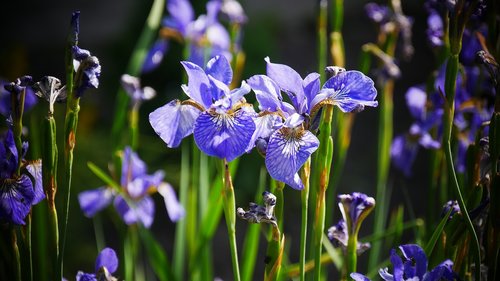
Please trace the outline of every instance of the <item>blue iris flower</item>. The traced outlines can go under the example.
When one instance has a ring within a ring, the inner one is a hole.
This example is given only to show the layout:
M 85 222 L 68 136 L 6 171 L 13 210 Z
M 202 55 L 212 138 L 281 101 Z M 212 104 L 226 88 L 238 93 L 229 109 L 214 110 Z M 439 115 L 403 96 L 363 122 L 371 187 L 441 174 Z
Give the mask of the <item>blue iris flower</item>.
M 98 212 L 106 207 L 113 201 L 115 208 L 126 224 L 131 225 L 139 222 L 147 228 L 151 226 L 153 222 L 155 210 L 155 204 L 150 194 L 157 192 L 164 198 L 166 208 L 169 216 L 172 221 L 177 221 L 183 217 L 185 213 L 184 209 L 177 199 L 174 190 L 171 185 L 163 181 L 164 174 L 162 171 L 158 171 L 153 174 L 147 174 L 147 165 L 128 147 L 126 147 L 123 154 L 120 186 L 124 189 L 119 191 L 107 186 L 92 190 L 83 191 L 78 196 L 79 204 L 86 217 L 92 217 Z
M 104 248 L 99 254 L 96 259 L 95 266 L 95 273 L 86 273 L 82 271 L 78 271 L 76 278 L 76 281 L 86 281 L 109 280 L 117 280 L 111 275 L 117 270 L 119 262 L 116 253 L 113 249 L 109 248 Z
M 303 184 L 297 172 L 319 145 L 319 141 L 313 133 L 316 121 L 319 120 L 319 112 L 322 106 L 326 104 L 337 105 L 343 113 L 362 110 L 366 106 L 377 106 L 376 91 L 373 81 L 358 71 L 349 71 L 341 72 L 330 79 L 320 88 L 320 75 L 316 73 L 308 74 L 304 79 L 293 69 L 287 65 L 271 63 L 269 58 L 266 58 L 267 68 L 267 75 L 255 75 L 248 79 L 248 83 L 252 88 L 259 103 L 260 115 L 255 119 L 256 129 L 249 146 L 248 151 L 255 145 L 266 155 L 265 164 L 270 175 L 275 179 L 281 181 L 298 190 L 303 189 Z M 281 92 L 285 92 L 292 103 L 284 102 Z
M 152 112 L 149 116 L 150 123 L 155 131 L 169 147 L 177 147 L 183 139 L 193 133 L 196 144 L 206 154 L 230 161 L 245 153 L 256 127 L 253 119 L 255 114 L 253 107 L 245 102 L 244 95 L 250 92 L 250 88 L 244 81 L 240 88 L 230 90 L 228 86 L 232 80 L 233 72 L 227 59 L 223 56 L 216 56 L 208 62 L 205 70 L 193 63 L 185 61 L 181 62 L 187 73 L 189 79 L 187 85 L 182 85 L 182 89 L 191 99 L 183 102 L 174 100 Z
M 393 273 L 391 274 L 387 268 L 379 270 L 379 274 L 382 279 L 388 281 L 402 281 L 419 280 L 426 281 L 455 280 L 456 274 L 452 271 L 453 262 L 450 260 L 446 260 L 434 268 L 430 271 L 427 271 L 428 263 L 427 257 L 421 247 L 415 244 L 406 244 L 399 247 L 403 255 L 402 259 L 396 252 L 396 250 L 392 249 L 390 260 L 393 266 Z M 370 279 L 363 275 L 358 273 L 351 273 L 350 276 L 356 281 L 369 281 Z
M 187 0 L 172 0 L 167 3 L 166 9 L 171 15 L 163 20 L 163 28 L 161 34 L 165 35 L 156 41 L 148 53 L 142 68 L 142 72 L 148 72 L 154 70 L 161 62 L 169 47 L 169 39 L 173 38 L 179 41 L 187 41 L 190 45 L 190 52 L 188 60 L 195 64 L 200 65 L 205 61 L 206 55 L 211 58 L 217 55 L 223 55 L 230 59 L 232 54 L 229 52 L 230 44 L 230 39 L 229 34 L 223 25 L 217 21 L 217 17 L 221 9 L 223 3 L 219 0 L 214 0 L 208 1 L 206 6 L 207 14 L 201 15 L 195 19 L 194 11 L 191 3 Z
M 42 182 L 41 164 L 40 160 L 28 162 L 23 159 L 24 155 L 27 150 L 28 144 L 26 143 L 23 144 L 23 155 L 18 155 L 15 144 L 12 130 L 8 130 L 6 134 L 0 137 L 0 220 L 10 222 L 19 225 L 25 225 L 24 219 L 31 210 L 31 206 L 36 204 L 45 198 Z M 23 161 L 22 167 L 20 176 L 15 174 L 18 166 L 19 161 Z

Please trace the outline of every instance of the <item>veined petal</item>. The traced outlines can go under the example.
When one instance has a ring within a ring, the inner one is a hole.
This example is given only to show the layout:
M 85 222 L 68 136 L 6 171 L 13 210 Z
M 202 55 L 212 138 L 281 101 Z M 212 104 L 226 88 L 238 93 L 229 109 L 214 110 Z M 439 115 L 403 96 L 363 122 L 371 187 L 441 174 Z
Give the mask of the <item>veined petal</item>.
M 23 174 L 16 179 L 0 179 L 0 220 L 6 220 L 18 225 L 23 225 L 25 224 L 24 220 L 31 208 L 34 197 L 34 192 L 31 180 L 27 175 Z
M 209 155 L 227 159 L 227 161 L 231 161 L 244 153 L 247 148 L 255 130 L 255 124 L 251 116 L 242 110 L 239 110 L 233 114 L 229 114 L 225 113 L 221 114 L 205 112 L 200 115 L 196 121 L 194 132 L 194 138 L 198 147 L 204 152 Z
M 259 103 L 259 109 L 262 111 L 268 110 L 266 111 L 276 112 L 281 106 L 282 98 L 279 86 L 272 79 L 265 75 L 254 75 L 247 80 L 247 82 L 255 93 L 256 98 Z
M 188 83 L 187 87 L 183 87 L 183 89 L 187 95 L 205 108 L 209 108 L 212 103 L 213 97 L 210 91 L 210 82 L 208 77 L 204 70 L 199 66 L 191 62 L 185 61 L 180 62 L 183 66 L 188 76 Z
M 395 281 L 403 281 L 403 264 L 402 260 L 393 248 L 391 251 L 390 258 L 390 260 L 393 266 L 393 276 Z
M 268 139 L 274 131 L 278 128 L 282 126 L 282 118 L 275 114 L 266 114 L 259 117 L 254 118 L 256 128 L 253 135 L 246 152 L 249 152 L 255 146 L 258 139 Z
M 354 110 L 359 110 L 364 108 L 364 106 L 377 106 L 379 102 L 375 101 L 377 93 L 376 89 L 375 89 L 373 80 L 358 71 L 345 71 L 347 72 L 342 72 L 331 78 L 325 83 L 321 92 L 326 92 L 328 93 L 327 97 L 344 112 L 350 112 Z M 311 107 L 313 107 L 324 99 L 319 99 L 320 95 L 317 95 L 311 103 Z
M 158 192 L 164 199 L 165 204 L 169 218 L 174 222 L 176 222 L 181 219 L 185 216 L 185 210 L 181 203 L 178 201 L 177 197 L 173 188 L 169 183 L 163 183 L 158 186 Z
M 31 175 L 33 182 L 34 192 L 34 196 L 33 200 L 32 205 L 35 205 L 45 198 L 45 194 L 43 189 L 42 174 L 42 163 L 41 159 L 34 161 L 27 165 L 26 168 Z
M 300 111 L 300 110 L 306 98 L 304 92 L 303 85 L 303 81 L 301 77 L 295 70 L 288 66 L 283 64 L 279 64 L 271 63 L 269 58 L 267 57 L 264 59 L 267 63 L 267 76 L 269 77 L 277 83 L 281 89 L 287 93 L 294 104 L 295 107 L 299 113 L 304 113 Z
M 216 79 L 222 82 L 226 85 L 228 85 L 232 82 L 233 72 L 229 62 L 225 57 L 225 56 L 218 55 L 208 61 L 206 68 L 206 74 L 211 76 Z
M 302 182 L 297 172 L 310 156 L 319 146 L 319 140 L 309 131 L 293 128 L 289 128 L 283 127 L 272 134 L 267 147 L 265 163 L 269 174 L 275 179 L 283 182 L 295 189 L 302 190 L 303 186 Z
M 196 119 L 200 113 L 198 109 L 190 105 L 182 105 L 179 100 L 174 100 L 150 113 L 149 118 L 150 123 L 154 130 L 167 145 L 170 148 L 178 147 L 183 139 L 192 133 Z
M 96 259 L 95 268 L 95 272 L 97 273 L 101 267 L 105 267 L 108 271 L 108 272 L 112 274 L 113 273 L 117 270 L 118 266 L 118 258 L 115 251 L 113 249 L 109 248 L 104 248 L 99 254 Z
M 111 203 L 113 196 L 113 191 L 109 188 L 105 187 L 101 187 L 94 190 L 87 190 L 82 192 L 78 194 L 78 199 L 80 207 L 86 217 L 93 217 L 96 213 L 100 211 L 106 207 Z
M 147 73 L 152 71 L 158 67 L 162 61 L 169 47 L 169 41 L 165 39 L 158 39 L 153 45 L 146 56 L 142 68 L 142 73 Z
M 122 196 L 116 196 L 114 203 L 116 209 L 122 218 L 124 222 L 128 225 L 134 224 L 140 221 L 144 227 L 148 228 L 152 225 L 154 217 L 154 213 L 155 209 L 154 202 L 151 197 L 147 196 L 144 197 L 139 201 L 134 202 L 134 206 L 130 206 Z

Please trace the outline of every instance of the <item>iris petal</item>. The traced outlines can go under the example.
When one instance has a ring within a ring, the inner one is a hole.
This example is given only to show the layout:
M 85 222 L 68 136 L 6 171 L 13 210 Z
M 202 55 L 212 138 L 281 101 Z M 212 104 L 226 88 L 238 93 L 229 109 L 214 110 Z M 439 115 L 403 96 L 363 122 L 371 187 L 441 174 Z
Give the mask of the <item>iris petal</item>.
M 343 112 L 349 112 L 361 109 L 365 106 L 377 106 L 379 102 L 375 101 L 377 93 L 376 89 L 375 89 L 373 80 L 358 71 L 345 71 L 347 72 L 342 72 L 328 80 L 323 87 L 322 92 L 328 92 L 327 98 L 331 99 Z M 311 107 L 313 107 L 318 103 L 324 100 L 324 96 L 317 95 L 311 103 Z
M 405 98 L 406 96 L 406 102 L 410 112 L 414 118 L 418 120 L 422 120 L 424 116 L 426 110 L 425 108 L 427 101 L 427 96 L 425 92 L 421 88 L 415 87 L 410 87 L 406 93 Z
M 408 261 L 409 264 L 411 264 L 415 275 L 413 276 L 407 276 L 412 277 L 416 276 L 422 279 L 426 272 L 428 263 L 427 258 L 422 248 L 417 245 L 408 244 L 406 245 L 402 245 L 398 248 L 400 248 L 404 256 Z
M 219 55 L 215 57 L 208 61 L 206 68 L 206 74 L 211 76 L 227 85 L 231 84 L 233 74 L 232 69 L 230 65 L 228 60 L 223 56 Z
M 391 251 L 390 258 L 390 260 L 393 266 L 393 277 L 395 281 L 403 280 L 403 264 L 402 260 L 393 248 Z
M 305 95 L 308 102 L 310 102 L 307 105 L 309 112 L 312 108 L 310 106 L 311 101 L 313 100 L 315 96 L 319 93 L 320 89 L 320 76 L 319 74 L 314 72 L 307 75 L 303 82 L 303 86 Z
M 110 204 L 113 197 L 113 193 L 112 190 L 106 187 L 102 187 L 97 189 L 84 191 L 78 194 L 78 200 L 81 208 L 85 216 L 90 218 L 94 216 L 98 212 L 106 207 Z
M 194 132 L 194 138 L 198 147 L 204 152 L 209 155 L 227 159 L 227 161 L 231 161 L 245 152 L 255 130 L 255 124 L 252 117 L 247 113 L 242 110 L 240 110 L 233 114 L 220 114 L 205 112 L 200 115 L 196 121 Z
M 115 251 L 113 249 L 109 248 L 104 248 L 99 254 L 96 259 L 95 268 L 95 272 L 98 272 L 101 267 L 105 267 L 108 271 L 108 272 L 112 274 L 113 273 L 117 270 L 118 266 L 118 258 Z
M 170 148 L 178 147 L 184 137 L 188 136 L 192 133 L 196 119 L 200 113 L 198 109 L 190 105 L 181 105 L 180 100 L 174 100 L 150 113 L 149 120 L 151 125 L 155 131 Z
M 33 186 L 31 180 L 27 175 L 23 174 L 18 178 L 14 180 L 9 179 L 5 180 L 2 179 L 0 183 L 0 219 L 4 219 L 19 225 L 25 225 L 24 219 L 29 212 L 35 195 L 34 196 Z
M 181 203 L 177 199 L 175 192 L 173 188 L 169 183 L 163 183 L 158 186 L 158 192 L 164 199 L 165 204 L 169 218 L 174 222 L 178 221 L 185 216 L 185 210 Z
M 183 66 L 188 76 L 188 83 L 187 87 L 183 87 L 183 89 L 188 96 L 200 104 L 205 108 L 209 108 L 212 103 L 213 98 L 210 89 L 210 83 L 208 77 L 203 69 L 199 66 L 191 62 L 185 61 L 180 62 Z
M 136 153 L 132 151 L 133 150 L 129 147 L 124 148 L 124 153 L 122 161 L 121 186 L 125 186 L 134 179 L 141 176 L 145 175 L 147 171 L 147 167 L 144 161 L 140 159 Z
M 304 102 L 306 98 L 304 92 L 303 85 L 303 81 L 301 77 L 295 70 L 288 66 L 283 64 L 279 64 L 271 63 L 268 57 L 265 58 L 267 65 L 267 75 L 278 84 L 280 88 L 288 94 L 294 105 L 297 110 L 301 109 Z
M 26 168 L 31 175 L 34 183 L 34 196 L 33 200 L 32 205 L 38 204 L 39 202 L 45 198 L 44 189 L 43 191 L 42 174 L 42 164 L 41 160 L 38 160 L 33 162 L 26 166 Z
M 267 76 L 263 75 L 254 75 L 247 80 L 247 82 L 255 93 L 256 98 L 259 103 L 259 109 L 262 111 L 267 110 L 272 112 L 276 112 L 281 106 L 282 97 L 281 95 L 279 86 L 271 79 Z
M 154 214 L 155 208 L 153 200 L 148 196 L 144 197 L 139 201 L 135 202 L 134 206 L 130 206 L 122 196 L 116 196 L 114 203 L 116 209 L 122 218 L 124 222 L 128 225 L 134 224 L 140 221 L 144 227 L 149 228 L 152 224 L 154 218 Z
M 363 275 L 358 273 L 351 273 L 350 276 L 353 280 L 358 281 L 370 281 L 370 279 Z
M 417 143 L 411 141 L 404 135 L 398 135 L 393 141 L 391 147 L 390 155 L 393 162 L 396 168 L 403 172 L 407 176 L 411 176 L 411 169 L 415 159 L 418 151 L 418 147 Z
M 267 148 L 265 161 L 268 172 L 275 179 L 284 182 L 293 188 L 299 190 L 303 189 L 303 185 L 297 172 L 310 156 L 319 146 L 319 140 L 310 131 L 303 131 L 299 133 L 293 133 L 294 129 L 286 128 L 282 128 L 271 135 Z
M 189 1 L 185 0 L 170 0 L 167 4 L 167 9 L 170 15 L 179 25 L 180 31 L 184 32 L 185 27 L 194 20 L 194 12 L 192 7 Z

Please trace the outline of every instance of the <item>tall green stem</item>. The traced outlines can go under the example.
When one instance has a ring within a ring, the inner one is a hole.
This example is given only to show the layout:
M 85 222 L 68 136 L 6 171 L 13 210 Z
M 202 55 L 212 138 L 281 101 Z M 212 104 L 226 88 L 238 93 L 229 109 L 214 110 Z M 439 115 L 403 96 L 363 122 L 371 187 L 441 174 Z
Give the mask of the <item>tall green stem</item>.
M 325 227 L 325 213 L 326 207 L 325 196 L 329 181 L 333 150 L 333 140 L 331 134 L 331 127 L 333 111 L 333 105 L 328 105 L 323 109 L 324 111 L 320 127 L 320 145 L 317 154 L 316 163 L 315 167 L 319 170 L 313 175 L 316 177 L 315 183 L 317 184 L 315 217 L 314 232 L 314 249 L 313 247 L 315 265 L 314 272 L 314 280 L 320 280 L 321 274 L 321 266 L 322 244 L 323 235 Z
M 234 279 L 232 279 L 236 281 L 240 281 L 240 272 L 239 267 L 237 247 L 236 238 L 236 215 L 235 200 L 234 191 L 228 164 L 225 158 L 222 162 L 224 172 L 223 177 L 223 186 L 224 186 L 222 194 L 223 196 L 223 200 L 224 210 L 227 227 L 229 239 L 232 263 Z
M 308 212 L 309 192 L 310 186 L 309 182 L 310 174 L 311 158 L 308 158 L 301 170 L 301 177 L 304 187 L 305 188 L 301 191 L 302 213 L 301 231 L 300 250 L 300 259 L 299 263 L 300 273 L 300 279 L 301 281 L 305 280 L 305 275 L 306 253 L 307 232 L 308 220 Z
M 175 254 L 173 258 L 173 269 L 176 280 L 183 280 L 184 272 L 184 268 L 186 248 L 186 217 L 177 222 L 175 233 L 174 252 Z M 188 197 L 189 179 L 190 169 L 189 160 L 190 150 L 188 142 L 184 142 L 181 146 L 181 170 L 180 175 L 179 198 L 180 203 L 184 206 L 187 206 Z
M 11 236 L 11 243 L 14 257 L 15 275 L 15 279 L 16 281 L 20 281 L 22 280 L 21 269 L 21 260 L 19 250 L 17 243 L 17 235 L 15 227 L 11 226 L 10 228 Z

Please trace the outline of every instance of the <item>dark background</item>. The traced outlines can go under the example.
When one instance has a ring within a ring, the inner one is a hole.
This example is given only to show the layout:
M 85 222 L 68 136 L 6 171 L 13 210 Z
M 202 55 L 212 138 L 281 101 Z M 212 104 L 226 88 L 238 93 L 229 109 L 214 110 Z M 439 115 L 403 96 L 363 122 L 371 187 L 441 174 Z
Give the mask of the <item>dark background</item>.
M 10 81 L 24 74 L 32 75 L 35 80 L 49 74 L 64 80 L 64 45 L 72 12 L 80 9 L 80 47 L 88 49 L 101 60 L 102 70 L 99 89 L 88 92 L 82 100 L 75 158 L 74 185 L 70 217 L 65 276 L 71 280 L 79 269 L 91 271 L 96 253 L 92 220 L 85 218 L 79 209 L 75 195 L 80 191 L 97 187 L 103 184 L 87 169 L 86 162 L 91 161 L 104 169 L 111 158 L 109 137 L 120 76 L 124 71 L 151 5 L 152 1 L 112 0 L 104 1 L 81 0 L 77 1 L 4 1 L 0 7 L 0 77 Z M 241 0 L 249 20 L 244 29 L 243 49 L 247 57 L 243 79 L 265 72 L 264 57 L 269 56 L 273 62 L 288 64 L 303 76 L 316 70 L 316 21 L 317 1 L 295 0 Z M 148 113 L 181 94 L 180 86 L 183 72 L 179 63 L 181 59 L 181 46 L 174 44 L 158 70 L 143 77 L 143 84 L 154 87 L 158 93 L 156 98 L 143 104 L 141 111 L 141 143 L 138 153 L 148 163 L 150 173 L 160 168 L 166 171 L 168 181 L 178 188 L 180 149 L 168 149 L 154 133 L 147 120 Z M 360 191 L 374 197 L 377 147 L 377 109 L 369 108 L 356 117 L 351 146 L 339 189 L 340 193 Z M 425 38 L 426 16 L 421 1 L 403 1 L 403 11 L 414 18 L 413 41 L 416 51 L 412 60 L 400 63 L 403 76 L 396 84 L 394 95 L 394 134 L 402 133 L 412 124 L 404 101 L 405 91 L 409 86 L 424 82 L 434 65 L 433 57 Z M 357 68 L 361 44 L 376 41 L 376 28 L 365 16 L 363 5 L 368 1 L 350 0 L 345 2 L 344 33 L 347 69 Z M 399 173 L 392 171 L 389 183 L 393 188 L 393 206 L 403 202 L 419 216 L 423 216 L 426 205 L 421 200 L 428 170 L 416 169 L 412 178 L 405 180 Z M 246 207 L 253 199 L 260 166 L 264 161 L 255 153 L 241 157 L 240 171 L 235 179 L 237 205 Z M 286 187 L 285 197 L 290 216 L 286 217 L 285 230 L 292 249 L 290 259 L 295 262 L 298 258 L 300 214 L 300 197 L 296 191 Z M 217 250 L 214 255 L 215 275 L 227 280 L 231 279 L 231 271 L 225 226 L 221 222 L 214 244 Z M 165 216 L 163 204 L 157 197 L 156 216 L 153 227 L 157 237 L 168 250 L 168 255 L 172 258 L 173 232 L 175 226 Z M 111 207 L 102 215 L 108 243 L 118 249 L 115 227 L 107 221 L 107 215 L 114 215 Z M 45 109 L 27 113 L 26 120 L 35 125 Z M 205 1 L 192 1 L 198 15 L 205 12 Z M 64 105 L 57 105 L 56 114 L 60 120 L 64 113 Z M 425 155 L 420 154 L 415 168 L 424 164 Z M 244 233 L 245 223 L 238 221 L 238 233 Z M 369 233 L 371 220 L 369 219 L 361 234 Z M 257 263 L 255 274 L 261 276 L 263 267 Z M 260 257 L 264 257 L 265 243 L 261 243 Z M 337 207 L 326 211 L 339 216 Z M 243 235 L 238 235 L 238 243 L 243 242 Z M 58 130 L 62 133 L 62 122 Z

